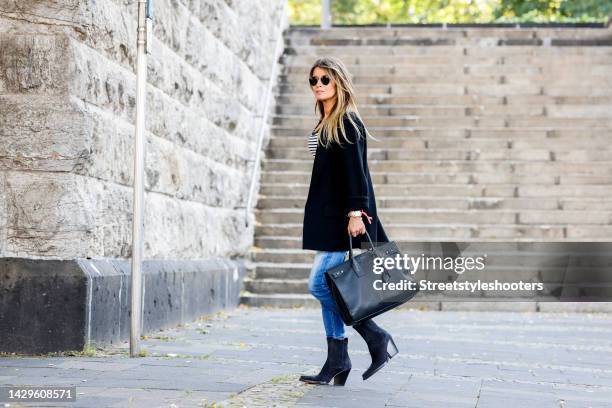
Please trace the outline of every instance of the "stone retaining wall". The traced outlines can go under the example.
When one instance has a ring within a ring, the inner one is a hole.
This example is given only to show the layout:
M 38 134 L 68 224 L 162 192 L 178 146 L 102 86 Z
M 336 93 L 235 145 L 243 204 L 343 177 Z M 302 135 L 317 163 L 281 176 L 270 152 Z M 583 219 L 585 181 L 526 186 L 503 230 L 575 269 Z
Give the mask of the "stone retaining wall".
M 0 258 L 72 260 L 79 258 L 126 260 L 131 256 L 133 145 L 135 116 L 136 2 L 125 0 L 42 0 L 34 2 L 0 2 L 0 197 Z M 267 88 L 281 13 L 281 4 L 278 0 L 248 1 L 226 1 L 156 0 L 154 4 L 154 34 L 148 64 L 146 127 L 146 153 L 144 259 L 161 260 L 228 259 L 239 268 L 253 241 L 253 226 L 245 230 L 244 209 L 263 108 L 262 103 Z

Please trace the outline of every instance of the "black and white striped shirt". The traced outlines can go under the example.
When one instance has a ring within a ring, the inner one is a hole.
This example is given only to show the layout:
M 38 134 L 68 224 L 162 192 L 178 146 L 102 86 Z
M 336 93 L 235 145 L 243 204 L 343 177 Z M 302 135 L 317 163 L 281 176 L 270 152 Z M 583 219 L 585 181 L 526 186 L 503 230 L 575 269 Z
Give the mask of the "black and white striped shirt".
M 308 140 L 308 147 L 313 157 L 315 156 L 317 147 L 317 135 L 314 130 L 313 130 Z

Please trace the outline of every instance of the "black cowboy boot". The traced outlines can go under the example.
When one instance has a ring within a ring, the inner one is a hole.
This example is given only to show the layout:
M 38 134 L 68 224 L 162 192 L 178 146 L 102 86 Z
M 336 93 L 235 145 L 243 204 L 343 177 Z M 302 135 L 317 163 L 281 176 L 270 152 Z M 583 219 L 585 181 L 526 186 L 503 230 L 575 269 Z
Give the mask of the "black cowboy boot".
M 383 367 L 394 355 L 399 352 L 390 334 L 376 324 L 371 318 L 362 322 L 353 325 L 353 327 L 361 336 L 367 344 L 371 356 L 372 362 L 368 369 L 362 375 L 363 380 L 367 380 L 371 376 Z
M 320 372 L 316 376 L 302 375 L 298 380 L 314 384 L 328 384 L 333 377 L 334 381 L 334 385 L 344 385 L 351 369 L 351 362 L 348 353 L 348 337 L 341 340 L 327 337 L 328 351 L 327 359 Z

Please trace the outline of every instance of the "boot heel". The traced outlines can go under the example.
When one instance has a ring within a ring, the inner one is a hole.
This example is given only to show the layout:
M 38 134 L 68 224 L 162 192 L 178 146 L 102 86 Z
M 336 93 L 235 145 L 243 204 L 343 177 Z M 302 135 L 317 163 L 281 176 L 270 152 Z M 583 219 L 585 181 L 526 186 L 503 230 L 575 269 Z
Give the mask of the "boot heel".
M 391 336 L 389 337 L 389 341 L 387 345 L 387 354 L 388 358 L 392 358 L 394 356 L 398 353 L 398 349 L 396 345 Z
M 334 377 L 334 386 L 344 386 L 351 369 L 347 370 L 339 373 Z

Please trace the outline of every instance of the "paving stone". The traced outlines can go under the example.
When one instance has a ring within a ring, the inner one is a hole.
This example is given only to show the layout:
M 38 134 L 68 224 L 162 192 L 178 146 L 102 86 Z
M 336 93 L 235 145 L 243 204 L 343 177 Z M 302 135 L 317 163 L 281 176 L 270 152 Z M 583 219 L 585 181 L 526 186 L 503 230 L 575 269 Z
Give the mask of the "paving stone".
M 401 351 L 382 370 L 365 382 L 360 377 L 371 361 L 365 342 L 349 327 L 349 350 L 353 367 L 344 387 L 309 385 L 298 381 L 299 374 L 317 373 L 325 358 L 326 351 L 320 311 L 311 309 L 255 309 L 239 308 L 231 312 L 209 316 L 205 326 L 194 324 L 163 331 L 142 341 L 141 348 L 147 353 L 147 357 L 129 358 L 127 342 L 98 350 L 96 356 L 36 357 L 5 357 L 0 359 L 0 385 L 76 385 L 79 401 L 74 407 L 127 406 L 146 407 L 175 404 L 180 407 L 202 406 L 202 400 L 220 407 L 244 406 L 253 407 L 284 406 L 317 407 L 454 407 L 505 407 L 560 407 L 560 400 L 568 407 L 602 407 L 612 399 L 612 353 L 609 343 L 601 335 L 610 332 L 612 316 L 593 314 L 553 314 L 504 312 L 436 311 L 401 311 L 382 315 L 377 321 L 392 333 Z M 524 333 L 526 338 L 517 338 L 517 333 Z M 206 326 L 207 334 L 202 335 L 201 328 Z M 589 343 L 590 333 L 595 333 L 593 341 Z

